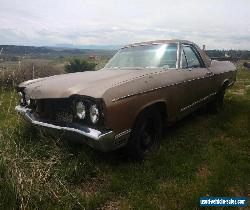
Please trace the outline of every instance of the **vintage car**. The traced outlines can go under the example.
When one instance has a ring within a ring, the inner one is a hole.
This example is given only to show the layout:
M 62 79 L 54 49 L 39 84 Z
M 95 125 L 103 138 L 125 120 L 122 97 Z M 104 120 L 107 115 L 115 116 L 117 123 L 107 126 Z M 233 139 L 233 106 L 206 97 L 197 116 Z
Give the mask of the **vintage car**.
M 32 123 L 38 126 L 60 131 L 91 146 L 102 151 L 111 151 L 125 146 L 129 155 L 140 160 L 146 158 L 158 149 L 163 129 L 167 129 L 166 124 L 177 121 L 199 107 L 206 104 L 210 109 L 217 110 L 222 106 L 225 90 L 235 83 L 236 77 L 236 69 L 232 62 L 211 60 L 197 45 L 191 42 L 182 40 L 161 40 L 132 44 L 121 48 L 102 70 L 66 74 L 31 80 L 22 83 L 17 87 L 20 97 L 20 105 L 16 106 L 16 110 Z

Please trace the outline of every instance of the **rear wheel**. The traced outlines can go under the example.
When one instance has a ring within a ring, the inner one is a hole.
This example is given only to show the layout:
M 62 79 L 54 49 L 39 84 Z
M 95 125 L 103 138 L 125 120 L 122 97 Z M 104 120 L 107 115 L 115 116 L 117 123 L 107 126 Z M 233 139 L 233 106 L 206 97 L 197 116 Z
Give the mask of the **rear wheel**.
M 155 110 L 148 110 L 144 112 L 138 117 L 138 118 L 132 130 L 132 132 L 129 140 L 127 146 L 128 155 L 134 159 L 141 160 L 148 158 L 153 154 L 159 149 L 162 130 L 162 120 L 159 112 Z

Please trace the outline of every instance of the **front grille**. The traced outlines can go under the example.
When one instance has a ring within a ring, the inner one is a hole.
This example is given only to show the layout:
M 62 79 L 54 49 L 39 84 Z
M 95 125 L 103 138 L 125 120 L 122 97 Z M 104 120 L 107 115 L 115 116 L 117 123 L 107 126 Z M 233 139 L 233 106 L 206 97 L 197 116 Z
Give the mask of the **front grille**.
M 87 116 L 82 120 L 78 119 L 76 115 L 75 114 L 75 103 L 77 100 L 73 98 L 68 98 L 66 99 L 31 99 L 31 103 L 29 107 L 30 108 L 32 109 L 32 113 L 36 118 L 46 122 L 59 124 L 63 123 L 68 124 L 70 123 L 82 125 L 93 128 L 97 129 L 101 129 L 105 130 L 106 129 L 102 112 L 102 109 L 100 109 L 100 113 L 101 113 L 99 121 L 95 124 L 92 124 L 90 121 L 89 116 Z M 85 99 L 84 102 L 87 108 L 87 115 L 89 115 L 89 111 L 88 110 L 91 103 L 94 103 L 89 100 Z
M 44 120 L 58 122 L 73 122 L 73 117 L 74 119 L 72 104 L 70 100 L 64 99 L 39 99 L 37 100 L 31 100 L 31 103 L 30 108 L 31 108 L 34 115 L 38 118 Z

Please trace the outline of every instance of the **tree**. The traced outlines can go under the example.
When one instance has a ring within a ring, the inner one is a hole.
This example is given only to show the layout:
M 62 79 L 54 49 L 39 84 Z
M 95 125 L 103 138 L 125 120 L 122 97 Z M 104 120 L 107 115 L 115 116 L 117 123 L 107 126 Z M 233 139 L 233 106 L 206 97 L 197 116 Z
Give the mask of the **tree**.
M 92 62 L 89 62 L 85 60 L 82 60 L 78 58 L 75 58 L 71 60 L 65 67 L 65 71 L 68 73 L 80 72 L 89 71 L 95 70 L 95 68 L 97 64 Z

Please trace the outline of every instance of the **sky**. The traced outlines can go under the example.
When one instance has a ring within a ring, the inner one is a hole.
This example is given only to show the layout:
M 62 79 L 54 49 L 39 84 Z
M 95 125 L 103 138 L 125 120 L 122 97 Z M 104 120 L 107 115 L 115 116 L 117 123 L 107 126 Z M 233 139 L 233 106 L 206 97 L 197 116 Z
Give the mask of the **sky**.
M 192 41 L 201 46 L 205 44 L 207 49 L 243 49 L 250 50 L 250 0 L 149 0 L 40 0 L 0 0 L 0 44 L 47 46 L 66 45 L 82 46 L 83 45 L 123 45 L 137 42 L 161 39 L 184 39 Z

